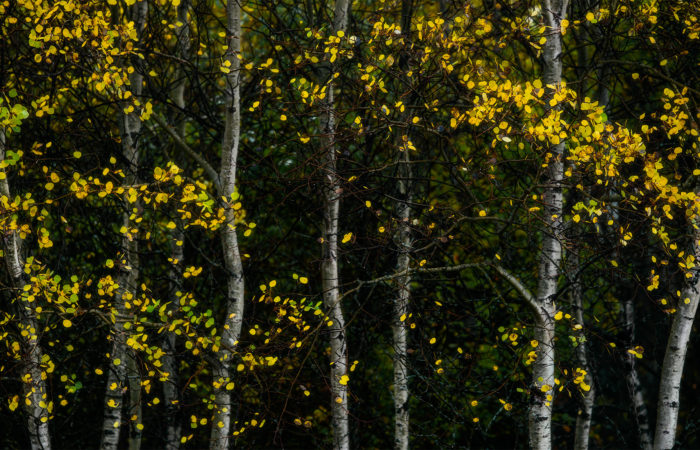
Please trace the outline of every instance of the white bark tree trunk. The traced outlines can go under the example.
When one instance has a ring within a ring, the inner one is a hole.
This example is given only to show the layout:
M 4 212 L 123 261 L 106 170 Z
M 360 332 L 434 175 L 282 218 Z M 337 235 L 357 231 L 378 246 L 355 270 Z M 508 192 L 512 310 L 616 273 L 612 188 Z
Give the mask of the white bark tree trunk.
M 587 348 L 584 331 L 585 327 L 583 308 L 583 292 L 580 277 L 580 257 L 577 249 L 572 249 L 569 258 L 569 273 L 572 278 L 572 303 L 575 320 L 582 327 L 577 333 L 578 343 L 576 349 L 576 356 L 578 367 L 587 372 L 583 380 L 586 385 L 591 388 L 587 391 L 582 389 L 580 403 L 580 408 L 578 412 L 575 431 L 574 450 L 587 450 L 589 446 L 589 440 L 593 409 L 595 397 L 595 388 L 591 373 L 591 368 L 588 363 Z
M 138 367 L 126 358 L 133 358 L 127 350 L 126 342 L 128 333 L 124 328 L 124 321 L 129 319 L 129 313 L 124 304 L 136 295 L 138 288 L 138 243 L 135 237 L 125 235 L 122 241 L 123 257 L 119 263 L 119 274 L 117 278 L 118 289 L 116 291 L 112 313 L 116 319 L 111 338 L 113 342 L 109 357 L 110 363 L 106 388 L 101 449 L 117 450 L 122 422 L 123 399 L 125 391 L 130 389 L 130 400 L 135 392 L 140 393 L 140 381 L 133 378 L 139 376 L 134 372 Z M 126 184 L 135 183 L 135 175 L 138 164 L 138 151 L 136 139 L 140 128 L 137 117 L 129 117 L 125 115 L 123 119 L 123 128 L 122 139 L 124 155 L 130 166 L 127 172 Z M 132 205 L 125 198 L 122 223 L 129 231 L 132 227 L 131 215 L 133 207 L 137 207 L 138 203 Z M 130 435 L 129 448 L 137 444 L 131 440 L 139 437 Z M 135 422 L 139 423 L 140 417 Z M 131 403 L 129 409 L 133 409 Z M 131 422 L 130 417 L 126 418 Z
M 179 414 L 180 403 L 178 392 L 178 363 L 176 359 L 176 333 L 166 331 L 164 345 L 165 354 L 162 359 L 163 363 L 163 370 L 168 373 L 168 378 L 163 385 L 163 398 L 166 410 L 166 450 L 176 450 L 180 448 L 181 430 Z M 170 280 L 169 297 L 176 305 L 178 301 L 176 293 L 179 289 L 179 281 L 182 276 L 181 266 L 183 257 L 183 245 L 177 245 L 184 242 L 184 233 L 177 228 L 171 238 L 171 257 L 173 261 L 170 271 Z
M 25 263 L 21 249 L 21 240 L 16 231 L 5 231 L 3 235 L 3 242 L 4 256 L 14 294 L 18 294 L 15 299 L 21 331 L 27 331 L 26 336 L 21 335 L 21 348 L 23 356 L 21 363 L 22 376 L 28 376 L 23 383 L 24 398 L 30 402 L 29 406 L 22 400 L 25 411 L 31 450 L 50 450 L 51 446 L 48 421 L 49 415 L 46 405 L 50 402 L 41 366 L 43 354 L 38 335 L 38 327 L 34 306 L 25 300 L 22 295 L 26 282 L 24 278 L 24 267 Z M 8 179 L 6 175 L 0 182 L 0 195 L 12 200 Z M 6 137 L 4 128 L 0 127 L 0 161 L 4 160 L 6 155 Z M 0 173 L 5 173 L 5 169 L 0 169 Z
M 398 225 L 397 235 L 398 257 L 395 272 L 407 274 L 397 277 L 397 290 L 394 305 L 394 314 L 392 324 L 392 329 L 394 348 L 394 397 L 395 419 L 395 435 L 394 442 L 396 450 L 407 450 L 409 446 L 409 415 L 408 400 L 409 396 L 408 375 L 408 361 L 407 342 L 408 334 L 407 319 L 409 308 L 411 276 L 408 272 L 412 245 L 410 233 L 411 171 L 409 150 L 405 149 L 400 156 L 398 185 L 399 193 L 399 199 L 396 206 Z
M 694 320 L 700 300 L 700 277 L 697 267 L 692 270 L 693 277 L 683 290 L 673 320 L 665 355 L 661 374 L 657 412 L 657 419 L 654 446 L 655 450 L 669 450 L 674 448 L 680 399 L 681 382 L 686 355 Z M 700 231 L 696 230 L 693 245 L 695 260 L 700 261 Z
M 652 439 L 649 426 L 649 418 L 643 391 L 636 367 L 636 357 L 630 353 L 626 353 L 625 358 L 625 365 L 626 373 L 625 377 L 632 404 L 632 408 L 635 419 L 640 448 L 644 450 L 651 450 L 652 446 Z M 634 299 L 630 297 L 623 302 L 623 330 L 625 337 L 625 343 L 627 348 L 631 348 L 635 340 L 635 318 Z
M 163 385 L 163 398 L 167 416 L 166 421 L 166 450 L 178 450 L 180 446 L 181 430 L 179 412 L 180 408 L 178 390 L 178 364 L 176 358 L 176 333 L 166 330 L 164 338 L 165 354 L 162 359 L 164 371 L 168 372 L 168 378 Z M 172 262 L 169 276 L 170 280 L 169 296 L 172 302 L 177 305 L 176 292 L 178 292 L 182 275 L 182 263 L 184 256 L 184 233 L 179 227 L 173 230 L 170 247 Z M 189 0 L 182 0 L 178 8 L 178 20 L 179 24 L 176 28 L 178 40 L 177 47 L 177 54 L 183 60 L 188 60 L 190 47 L 189 8 Z M 185 122 L 183 111 L 185 107 L 185 98 L 186 76 L 182 64 L 177 69 L 178 77 L 177 84 L 173 90 L 172 97 L 174 102 L 180 110 L 174 115 L 177 133 L 184 142 Z
M 174 355 L 176 351 L 176 335 L 173 333 L 167 333 L 165 340 L 165 349 L 167 356 L 163 358 L 163 370 L 168 373 L 168 380 L 164 382 L 163 389 L 163 393 L 167 416 L 166 441 L 166 450 L 176 450 L 180 448 L 181 430 L 178 413 L 179 409 L 178 380 L 178 367 L 176 359 Z M 176 298 L 172 295 L 171 298 Z
M 335 143 L 336 135 L 333 80 L 332 76 L 333 68 L 329 66 L 329 79 L 326 99 L 322 106 L 321 116 L 323 159 L 324 204 L 323 213 L 322 272 L 323 301 L 326 312 L 332 324 L 329 329 L 331 352 L 331 398 L 333 445 L 334 450 L 349 450 L 349 435 L 347 385 L 343 378 L 347 375 L 347 347 L 345 331 L 345 323 L 339 290 L 338 255 L 338 222 L 340 202 L 339 181 L 336 171 L 336 156 Z M 349 0 L 337 0 L 335 4 L 333 32 L 346 31 Z
M 227 273 L 227 288 L 226 315 L 223 328 L 220 348 L 217 354 L 217 364 L 213 369 L 213 378 L 215 389 L 215 405 L 212 423 L 210 449 L 224 450 L 229 447 L 231 420 L 231 396 L 227 386 L 230 381 L 230 367 L 235 349 L 241 334 L 244 306 L 244 285 L 243 270 L 240 251 L 234 226 L 234 212 L 232 208 L 226 208 L 226 224 L 222 229 L 221 237 L 224 256 L 224 266 Z M 225 126 L 221 152 L 222 161 L 220 170 L 221 194 L 230 201 L 235 189 L 236 173 L 240 134 L 240 63 L 238 56 L 241 50 L 241 10 L 238 0 L 227 0 L 227 27 L 228 47 L 226 51 L 225 60 L 229 62 L 230 72 L 226 75 Z
M 412 173 L 410 161 L 410 149 L 405 149 L 399 154 L 398 179 L 398 200 L 396 206 L 398 225 L 396 240 L 398 252 L 396 272 L 406 274 L 397 278 L 397 286 L 392 323 L 394 354 L 393 366 L 394 374 L 394 418 L 395 422 L 394 437 L 394 446 L 396 450 L 408 450 L 410 437 L 410 411 L 408 402 L 410 393 L 408 375 L 409 362 L 408 357 L 408 329 L 407 322 L 411 292 L 411 277 L 408 272 L 412 247 L 410 228 L 411 213 L 410 206 L 412 199 Z M 410 29 L 412 16 L 413 0 L 403 0 L 401 12 L 401 33 L 405 40 L 410 39 Z M 406 57 L 399 57 L 399 64 L 403 74 L 408 70 Z M 403 83 L 410 83 L 406 76 Z
M 128 416 L 130 427 L 128 446 L 129 450 L 141 450 L 142 433 L 141 428 L 143 421 L 141 398 L 141 378 L 140 368 L 137 360 L 131 351 L 127 350 L 127 372 L 129 391 L 129 414 Z
M 533 378 L 531 388 L 529 416 L 529 437 L 531 449 L 551 449 L 551 427 L 552 405 L 554 398 L 554 368 L 555 360 L 554 337 L 554 321 L 553 317 L 555 312 L 554 297 L 556 293 L 562 255 L 562 246 L 563 228 L 562 224 L 563 208 L 562 186 L 564 142 L 549 147 L 550 158 L 548 163 L 543 195 L 545 228 L 541 252 L 539 256 L 538 283 L 536 302 L 541 311 L 542 320 L 535 324 L 535 339 L 539 342 L 536 349 L 537 358 L 533 364 Z M 556 90 L 562 83 L 562 42 L 560 28 L 560 21 L 566 18 L 568 0 L 543 0 L 542 11 L 548 30 L 547 41 L 543 48 L 543 77 L 545 85 L 553 85 Z M 547 88 L 545 102 L 553 95 L 551 88 Z
M 129 389 L 129 412 L 136 415 L 136 421 L 130 416 L 125 418 L 130 425 L 129 444 L 130 450 L 139 450 L 141 440 L 141 431 L 135 426 L 142 423 L 140 407 L 132 402 L 140 402 L 141 378 L 138 365 L 133 356 L 126 348 L 127 332 L 124 328 L 124 320 L 128 319 L 129 314 L 125 306 L 126 302 L 137 294 L 139 273 L 138 246 L 137 237 L 126 234 L 122 240 L 123 262 L 119 260 L 119 274 L 117 278 L 118 288 L 116 292 L 112 312 L 116 320 L 111 338 L 113 342 L 106 388 L 101 444 L 102 450 L 116 450 L 119 444 L 121 427 L 123 423 L 123 403 L 125 390 Z M 121 114 L 121 126 L 122 152 L 129 165 L 126 171 L 125 183 L 128 185 L 136 183 L 139 166 L 139 153 L 138 140 L 142 125 L 138 113 Z M 141 0 L 132 7 L 131 16 L 140 42 L 146 25 L 148 9 L 147 0 Z M 141 97 L 143 78 L 137 66 L 129 78 L 131 91 L 135 98 Z M 123 204 L 122 222 L 128 231 L 132 228 L 131 214 L 139 207 L 138 201 L 132 205 L 125 197 Z M 134 63 L 138 65 L 138 59 L 134 58 Z

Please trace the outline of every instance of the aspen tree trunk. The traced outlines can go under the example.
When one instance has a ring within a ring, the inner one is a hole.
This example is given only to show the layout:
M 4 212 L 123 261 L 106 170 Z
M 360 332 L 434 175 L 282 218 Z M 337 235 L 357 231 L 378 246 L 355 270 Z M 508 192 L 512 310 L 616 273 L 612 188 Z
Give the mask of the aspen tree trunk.
M 222 229 L 221 237 L 224 256 L 224 264 L 227 274 L 227 288 L 226 315 L 222 332 L 221 344 L 216 356 L 218 360 L 213 369 L 215 396 L 215 405 L 210 440 L 210 449 L 223 450 L 228 449 L 231 432 L 231 397 L 229 388 L 230 378 L 230 368 L 235 348 L 240 337 L 244 308 L 244 283 L 242 262 L 234 222 L 234 212 L 232 208 L 226 208 L 226 224 Z M 230 72 L 226 75 L 225 126 L 221 152 L 222 161 L 219 175 L 222 189 L 221 194 L 230 201 L 235 190 L 236 172 L 240 134 L 240 62 L 238 58 L 241 48 L 241 10 L 238 0 L 227 0 L 227 32 L 228 46 L 224 59 L 229 62 Z
M 168 378 L 163 384 L 163 398 L 166 409 L 166 450 L 176 450 L 180 448 L 181 430 L 179 419 L 178 364 L 175 356 L 176 352 L 176 336 L 174 332 L 166 331 L 164 346 L 165 354 L 162 359 L 163 363 L 163 370 L 168 373 Z M 173 260 L 169 276 L 170 280 L 169 297 L 176 305 L 178 301 L 176 293 L 179 289 L 179 281 L 182 275 L 181 264 L 183 257 L 183 243 L 184 235 L 181 230 L 177 229 L 173 232 L 171 248 L 171 256 Z
M 179 449 L 181 436 L 181 431 L 178 412 L 179 408 L 178 381 L 178 365 L 175 357 L 176 349 L 176 335 L 172 332 L 167 332 L 165 336 L 165 354 L 163 358 L 163 370 L 168 373 L 168 378 L 163 385 L 163 393 L 167 416 L 166 423 L 166 450 L 175 450 Z M 178 289 L 177 279 L 181 276 L 181 272 L 178 267 L 174 267 L 171 271 L 171 279 L 170 298 L 177 302 L 175 293 Z M 175 244 L 173 246 L 171 254 L 174 261 L 179 261 L 182 257 L 182 246 Z M 182 233 L 178 233 L 172 238 L 181 241 L 180 237 Z M 178 262 L 173 265 L 179 266 Z
M 15 299 L 19 321 L 20 331 L 27 331 L 26 336 L 21 335 L 21 345 L 22 357 L 21 364 L 24 398 L 20 400 L 25 410 L 31 450 L 50 450 L 51 446 L 49 430 L 48 413 L 46 405 L 50 403 L 43 372 L 41 366 L 43 354 L 39 341 L 35 310 L 31 303 L 26 302 L 22 294 L 26 283 L 24 276 L 24 268 L 25 262 L 22 254 L 20 237 L 15 230 L 3 230 L 3 243 L 4 257 L 14 294 L 18 294 Z M 0 180 L 0 195 L 12 201 L 7 175 Z M 0 126 L 0 161 L 4 160 L 6 155 L 6 137 L 4 128 Z M 0 173 L 5 173 L 4 169 L 0 167 Z M 30 401 L 28 406 L 25 401 Z
M 396 450 L 408 450 L 409 446 L 410 426 L 410 414 L 408 402 L 410 392 L 408 382 L 408 355 L 407 346 L 408 334 L 407 319 L 409 310 L 411 274 L 407 274 L 397 278 L 397 289 L 394 304 L 394 313 L 392 323 L 392 329 L 394 352 L 393 368 L 394 372 L 394 413 L 395 417 L 394 446 Z M 400 155 L 398 179 L 398 199 L 396 209 L 398 223 L 397 238 L 398 255 L 396 269 L 397 273 L 404 273 L 409 269 L 410 255 L 412 248 L 410 229 L 411 210 L 409 205 L 412 199 L 412 178 L 409 149 L 404 149 Z M 403 0 L 401 14 L 401 32 L 404 39 L 409 39 L 412 14 L 412 0 Z M 402 72 L 407 71 L 405 57 L 400 57 L 399 64 Z
M 165 354 L 162 359 L 164 371 L 168 373 L 168 378 L 163 385 L 163 398 L 167 416 L 166 421 L 166 450 L 176 450 L 180 448 L 181 430 L 179 419 L 178 368 L 176 357 L 176 333 L 165 330 Z M 182 275 L 182 268 L 184 237 L 183 231 L 179 227 L 174 230 L 171 239 L 171 253 L 172 263 L 169 276 L 170 280 L 169 297 L 177 306 L 177 295 Z M 188 17 L 189 5 L 189 0 L 182 0 L 178 7 L 177 46 L 177 54 L 183 60 L 188 60 L 190 45 L 190 33 Z M 180 137 L 184 141 L 185 122 L 183 111 L 186 105 L 184 95 L 186 83 L 186 75 L 182 66 L 178 66 L 178 81 L 173 91 L 172 96 L 174 102 L 180 110 L 175 114 L 176 130 Z
M 182 0 L 177 10 L 179 26 L 176 29 L 178 41 L 177 44 L 177 53 L 179 58 L 188 62 L 190 55 L 190 30 L 188 13 L 189 13 L 190 0 Z M 185 107 L 185 100 L 184 96 L 186 84 L 186 75 L 183 65 L 179 65 L 177 71 L 178 77 L 176 86 L 174 87 L 172 97 L 174 102 L 180 110 L 176 115 L 177 130 L 180 137 L 184 140 L 184 129 L 186 122 L 182 111 Z
M 113 309 L 112 313 L 115 319 L 114 329 L 112 335 L 112 350 L 109 356 L 110 362 L 105 399 L 104 419 L 102 431 L 102 449 L 117 449 L 119 441 L 119 434 L 122 423 L 123 395 L 127 388 L 128 381 L 130 391 L 140 391 L 140 386 L 136 386 L 133 370 L 137 368 L 131 362 L 127 362 L 127 358 L 132 358 L 127 352 L 126 338 L 128 333 L 124 328 L 124 322 L 129 316 L 125 303 L 135 297 L 137 291 L 138 273 L 138 243 L 135 236 L 125 235 L 122 241 L 123 255 L 118 263 L 120 272 L 117 278 L 118 287 L 116 291 Z M 132 114 L 123 116 L 123 128 L 122 139 L 124 155 L 130 166 L 127 171 L 126 184 L 131 186 L 135 181 L 135 173 L 138 166 L 138 151 L 136 139 L 140 128 L 137 124 L 138 116 L 134 118 Z M 122 218 L 122 223 L 129 231 L 132 227 L 131 214 L 137 203 L 131 204 L 125 198 L 124 203 L 125 211 Z M 134 445 L 130 436 L 129 448 Z
M 697 267 L 691 271 L 693 277 L 683 291 L 674 315 L 661 373 L 657 411 L 657 419 L 654 446 L 655 450 L 669 450 L 674 448 L 680 399 L 681 382 L 686 355 L 692 327 L 700 299 L 700 278 Z M 693 248 L 696 262 L 700 260 L 700 230 L 695 229 Z
M 574 247 L 570 252 L 568 273 L 573 274 L 572 293 L 572 305 L 576 322 L 581 326 L 577 334 L 578 342 L 576 349 L 576 357 L 579 368 L 586 372 L 583 381 L 590 391 L 581 391 L 580 407 L 577 416 L 574 445 L 575 450 L 588 450 L 593 409 L 595 401 L 595 387 L 592 376 L 592 369 L 588 362 L 587 347 L 585 332 L 585 326 L 583 310 L 583 294 L 580 276 L 580 257 L 578 249 Z M 610 97 L 610 93 L 607 87 L 607 70 L 603 69 L 599 73 L 598 100 L 599 104 L 607 107 Z M 585 67 L 588 62 L 588 47 L 584 47 L 579 52 L 579 60 L 581 67 Z M 596 26 L 591 33 L 600 35 L 600 29 Z M 585 28 L 589 28 L 587 23 Z
M 652 446 L 652 440 L 650 432 L 648 414 L 641 383 L 639 379 L 636 367 L 636 357 L 632 354 L 627 352 L 625 355 L 626 381 L 632 403 L 632 407 L 638 432 L 640 448 L 644 450 L 651 450 Z M 627 297 L 622 305 L 623 309 L 623 330 L 625 337 L 626 348 L 631 348 L 635 340 L 635 316 L 634 301 L 633 297 Z
M 332 324 L 329 328 L 331 355 L 331 400 L 333 443 L 334 450 L 349 450 L 349 428 L 348 417 L 347 384 L 340 382 L 347 373 L 347 344 L 345 332 L 345 323 L 339 291 L 338 250 L 338 222 L 340 202 L 340 187 L 336 169 L 337 165 L 335 143 L 336 134 L 333 78 L 333 66 L 329 65 L 329 79 L 326 99 L 322 106 L 321 116 L 323 159 L 323 188 L 324 202 L 323 213 L 322 274 L 323 304 L 327 314 Z M 333 32 L 346 30 L 349 0 L 336 0 L 335 6 Z
M 408 379 L 407 326 L 406 321 L 409 309 L 411 274 L 406 274 L 397 278 L 397 286 L 392 327 L 394 346 L 394 396 L 395 418 L 395 449 L 400 450 L 407 450 L 409 446 L 409 417 L 408 400 L 409 394 Z M 398 256 L 396 268 L 397 273 L 404 273 L 409 269 L 410 253 L 412 246 L 410 231 L 410 216 L 411 188 L 410 184 L 411 174 L 409 149 L 405 149 L 400 156 L 398 188 L 399 192 L 399 200 L 396 205 L 397 210 L 398 230 L 397 234 Z
M 638 435 L 640 448 L 644 450 L 651 450 L 653 444 L 649 424 L 649 417 L 643 390 L 636 368 L 636 357 L 627 351 L 624 356 L 625 376 Z M 622 305 L 623 331 L 626 349 L 632 348 L 635 341 L 635 319 L 634 298 L 626 295 Z M 598 103 L 608 109 L 610 98 L 610 90 L 607 85 L 610 73 L 609 67 L 605 66 L 599 70 Z M 619 222 L 618 201 L 612 201 L 612 215 L 615 223 Z M 597 41 L 602 41 L 603 37 L 600 26 L 593 26 L 592 32 Z M 610 197 L 617 197 L 617 192 L 614 185 L 610 188 Z M 618 254 L 615 259 L 620 259 Z
M 129 352 L 127 359 L 127 373 L 129 384 L 129 421 L 130 425 L 129 442 L 129 450 L 140 450 L 141 446 L 142 432 L 140 428 L 142 425 L 141 383 L 141 379 L 140 368 L 134 355 Z M 136 277 L 135 284 L 139 280 Z
M 126 351 L 127 374 L 129 394 L 129 438 L 128 442 L 129 450 L 140 450 L 142 435 L 141 429 L 143 420 L 142 416 L 141 393 L 141 379 L 140 366 L 134 353 L 125 347 Z M 133 173 L 132 181 L 127 175 L 127 181 L 134 184 L 138 182 L 138 171 L 140 167 L 140 154 L 138 140 L 142 125 L 138 113 L 134 112 L 125 116 L 125 135 L 129 135 L 125 142 L 125 156 L 130 165 L 130 169 Z M 137 235 L 130 242 L 126 243 L 128 250 L 126 256 L 126 262 L 130 269 L 127 273 L 121 272 L 127 281 L 127 286 L 132 295 L 136 296 L 138 292 L 140 265 L 139 261 Z M 143 0 L 134 5 L 133 18 L 137 32 L 139 45 L 141 45 L 147 20 L 148 8 L 148 0 Z M 139 59 L 134 58 L 134 71 L 129 78 L 132 92 L 137 99 L 142 94 L 143 77 L 140 67 L 141 63 Z M 130 214 L 127 220 L 131 221 L 131 213 L 140 210 L 140 204 L 137 200 L 132 211 L 128 211 L 129 206 L 127 201 L 125 214 Z
M 589 445 L 589 439 L 595 395 L 595 388 L 591 374 L 591 369 L 589 365 L 586 351 L 587 347 L 584 333 L 583 292 L 579 274 L 580 268 L 580 259 L 578 250 L 573 248 L 569 256 L 569 272 L 573 278 L 572 287 L 572 304 L 576 323 L 582 327 L 577 334 L 578 342 L 576 349 L 576 356 L 578 367 L 586 372 L 583 381 L 589 387 L 588 391 L 583 390 L 580 402 L 581 404 L 578 412 L 575 431 L 574 450 L 587 450 Z
M 563 229 L 562 225 L 563 205 L 562 191 L 564 142 L 549 147 L 549 157 L 543 195 L 545 228 L 541 252 L 539 256 L 538 283 L 536 301 L 540 309 L 542 320 L 536 323 L 534 337 L 538 341 L 537 358 L 533 364 L 533 379 L 531 389 L 529 416 L 529 437 L 531 449 L 551 449 L 551 431 L 552 403 L 554 399 L 554 367 L 555 361 L 554 338 L 554 297 L 556 293 L 562 255 L 562 245 Z M 547 41 L 543 48 L 543 77 L 545 86 L 553 85 L 556 90 L 562 83 L 562 42 L 560 28 L 560 23 L 566 16 L 568 0 L 544 0 L 542 7 L 545 23 L 548 28 Z M 545 98 L 546 103 L 553 96 L 552 88 L 547 87 Z
M 129 413 L 134 415 L 124 418 L 130 422 L 129 449 L 136 450 L 140 449 L 141 433 L 137 426 L 142 423 L 140 404 L 141 379 L 137 362 L 127 349 L 126 338 L 127 332 L 124 328 L 124 322 L 129 316 L 125 303 L 136 296 L 138 288 L 139 266 L 137 236 L 131 236 L 129 231 L 122 239 L 123 255 L 118 263 L 119 273 L 117 280 L 118 287 L 116 291 L 112 314 L 116 320 L 111 338 L 113 342 L 106 388 L 101 444 L 102 450 L 117 450 L 122 422 L 123 398 L 128 384 L 129 396 Z M 126 171 L 125 184 L 130 185 L 136 184 L 139 165 L 139 155 L 138 140 L 141 129 L 141 122 L 137 112 L 121 115 L 121 129 L 122 152 L 129 165 Z M 132 7 L 132 18 L 140 43 L 146 24 L 148 8 L 147 0 L 141 0 Z M 122 224 L 130 231 L 133 225 L 131 217 L 138 209 L 138 202 L 131 203 L 125 197 L 123 204 Z M 135 98 L 141 97 L 143 78 L 137 66 L 129 78 L 131 91 Z M 139 62 L 134 58 L 135 66 Z

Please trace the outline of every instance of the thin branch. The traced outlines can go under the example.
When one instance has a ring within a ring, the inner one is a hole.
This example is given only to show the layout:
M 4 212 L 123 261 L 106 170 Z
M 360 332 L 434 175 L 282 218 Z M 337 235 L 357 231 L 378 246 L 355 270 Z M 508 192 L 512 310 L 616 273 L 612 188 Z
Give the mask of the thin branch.
M 544 323 L 545 321 L 543 317 L 538 303 L 535 297 L 527 287 L 523 285 L 520 280 L 499 264 L 491 263 L 490 265 L 512 285 L 524 299 L 533 310 L 537 322 Z
M 413 273 L 439 273 L 460 271 L 469 268 L 473 268 L 481 266 L 488 265 L 487 263 L 469 263 L 453 266 L 445 266 L 429 268 L 410 268 L 403 271 L 370 280 L 362 281 L 358 281 L 359 285 L 374 284 L 390 280 Z
M 639 67 L 649 72 L 655 76 L 659 78 L 663 79 L 675 85 L 685 88 L 696 95 L 700 95 L 700 91 L 686 85 L 678 81 L 658 70 L 645 64 L 638 62 L 633 61 L 615 60 L 602 60 L 599 64 L 614 64 L 631 65 Z
M 218 193 L 221 194 L 221 187 L 218 173 L 214 169 L 200 154 L 195 151 L 186 143 L 182 139 L 175 130 L 164 122 L 162 118 L 155 114 L 154 113 L 151 117 L 170 135 L 175 143 L 191 157 L 205 170 L 215 187 Z
M 392 280 L 399 277 L 414 273 L 435 273 L 456 272 L 471 268 L 478 268 L 482 269 L 486 266 L 492 267 L 511 284 L 533 310 L 537 323 L 541 325 L 545 321 L 536 298 L 526 286 L 506 269 L 500 265 L 494 262 L 481 262 L 479 263 L 469 263 L 452 266 L 444 266 L 428 268 L 410 268 L 406 270 L 392 274 L 370 280 L 358 280 L 356 287 L 345 292 L 342 297 L 344 297 L 358 290 L 365 285 L 374 284 Z

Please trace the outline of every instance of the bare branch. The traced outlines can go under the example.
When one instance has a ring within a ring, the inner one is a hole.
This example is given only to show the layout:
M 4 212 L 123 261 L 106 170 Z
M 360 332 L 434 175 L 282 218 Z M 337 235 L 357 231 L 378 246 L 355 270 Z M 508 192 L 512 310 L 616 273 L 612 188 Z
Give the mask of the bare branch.
M 195 151 L 186 143 L 182 139 L 173 128 L 165 123 L 162 118 L 155 114 L 154 113 L 151 117 L 171 136 L 174 142 L 200 165 L 205 171 L 215 186 L 217 193 L 221 194 L 221 186 L 218 173 L 214 169 L 200 154 Z
M 535 297 L 531 292 L 520 280 L 499 264 L 491 263 L 490 265 L 512 285 L 524 299 L 534 312 L 537 323 L 544 323 L 544 319 L 538 303 Z

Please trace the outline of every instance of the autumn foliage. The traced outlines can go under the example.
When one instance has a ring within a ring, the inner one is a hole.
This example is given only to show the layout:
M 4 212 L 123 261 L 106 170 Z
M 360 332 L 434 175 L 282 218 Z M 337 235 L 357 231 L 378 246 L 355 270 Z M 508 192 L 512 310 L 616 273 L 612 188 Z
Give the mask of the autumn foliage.
M 0 448 L 45 448 L 398 448 L 689 448 L 698 445 L 695 379 L 700 372 L 693 322 L 700 298 L 700 176 L 699 131 L 700 6 L 694 1 L 482 0 L 462 2 L 404 0 L 312 1 L 107 0 L 0 0 L 0 231 L 2 238 L 0 321 Z

